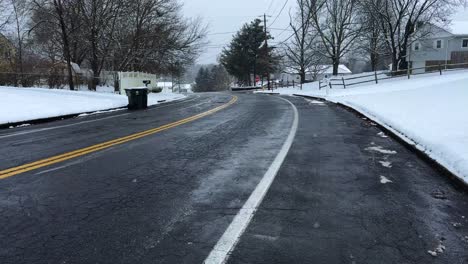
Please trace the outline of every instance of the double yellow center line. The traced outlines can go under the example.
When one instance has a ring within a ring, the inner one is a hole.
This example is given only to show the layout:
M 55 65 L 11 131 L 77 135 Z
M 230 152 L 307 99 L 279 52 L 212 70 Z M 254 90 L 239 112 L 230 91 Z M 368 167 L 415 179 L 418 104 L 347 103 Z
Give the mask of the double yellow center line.
M 155 134 L 159 132 L 185 124 L 215 113 L 228 107 L 233 104 L 239 99 L 235 95 L 229 102 L 225 104 L 210 110 L 166 125 L 130 135 L 84 148 L 62 154 L 37 161 L 19 166 L 0 171 L 0 179 L 5 179 L 13 176 L 44 167 L 68 160 L 105 149 L 131 141 Z

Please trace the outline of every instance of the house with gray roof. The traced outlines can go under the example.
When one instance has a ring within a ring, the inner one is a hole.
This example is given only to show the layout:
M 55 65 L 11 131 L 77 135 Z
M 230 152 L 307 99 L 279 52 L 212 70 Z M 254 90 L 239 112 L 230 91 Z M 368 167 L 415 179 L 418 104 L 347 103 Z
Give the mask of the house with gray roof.
M 424 36 L 415 38 L 417 39 L 412 42 L 410 50 L 408 51 L 409 57 L 410 67 L 414 69 L 413 73 L 421 73 L 430 69 L 424 69 L 424 67 L 436 66 L 448 64 L 467 64 L 463 65 L 448 66 L 454 68 L 468 67 L 468 10 L 459 13 L 448 27 L 441 27 L 433 25 L 427 25 L 428 29 L 424 31 Z

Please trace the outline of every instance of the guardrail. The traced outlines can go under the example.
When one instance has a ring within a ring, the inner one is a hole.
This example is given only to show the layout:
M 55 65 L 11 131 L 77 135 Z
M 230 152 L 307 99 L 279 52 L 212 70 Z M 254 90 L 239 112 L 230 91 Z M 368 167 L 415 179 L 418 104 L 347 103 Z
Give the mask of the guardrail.
M 368 83 L 374 83 L 378 84 L 379 82 L 384 80 L 406 76 L 410 79 L 412 75 L 413 76 L 438 72 L 443 76 L 443 72 L 453 71 L 458 70 L 468 70 L 468 63 L 460 63 L 456 64 L 442 64 L 423 67 L 413 68 L 403 70 L 393 71 L 374 72 L 370 74 L 347 78 L 343 77 L 339 78 L 332 78 L 327 82 L 319 81 L 319 89 L 323 89 L 328 86 L 332 89 L 335 87 L 343 87 L 343 89 L 356 85 Z M 425 71 L 417 72 L 420 70 L 424 70 Z
M 302 89 L 302 84 L 294 81 L 283 81 L 279 80 L 281 81 L 271 81 L 270 84 L 270 90 L 272 90 L 287 87 L 297 87 Z M 264 86 L 254 86 L 234 87 L 230 87 L 231 91 L 244 91 L 259 90 L 263 90 L 268 89 L 268 84 L 267 82 L 262 85 Z
M 258 86 L 257 86 L 255 87 L 230 87 L 231 91 L 249 91 L 260 90 L 263 88 Z

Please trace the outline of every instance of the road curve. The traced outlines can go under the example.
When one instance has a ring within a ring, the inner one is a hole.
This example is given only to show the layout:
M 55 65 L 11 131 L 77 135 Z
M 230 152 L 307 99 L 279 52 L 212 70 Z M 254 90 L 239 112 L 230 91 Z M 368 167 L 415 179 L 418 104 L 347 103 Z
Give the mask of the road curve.
M 184 101 L 158 106 L 139 112 L 122 111 L 0 131 L 0 172 L 5 170 L 172 124 L 176 126 L 100 150 L 22 173 L 0 180 L 0 263 L 201 263 L 207 258 L 264 177 L 290 134 L 294 119 L 294 108 L 286 101 L 275 96 L 248 94 L 211 93 L 193 96 Z M 468 197 L 466 193 L 412 152 L 384 134 L 370 122 L 336 106 L 294 97 L 286 97 L 299 111 L 298 129 L 290 150 L 258 209 L 254 210 L 244 232 L 227 256 L 228 263 L 468 263 Z M 235 103 L 219 111 L 187 123 L 178 122 L 227 104 L 235 97 L 239 98 Z
M 275 157 L 288 133 L 293 113 L 290 105 L 278 98 L 240 94 L 236 103 L 216 113 L 165 131 L 60 163 L 5 179 L 0 182 L 0 263 L 199 263 L 203 261 L 261 178 Z M 31 134 L 20 134 L 28 129 L 6 131 L 19 134 L 1 139 L 1 170 L 79 149 L 178 121 L 225 104 L 234 97 L 230 94 L 207 94 L 189 102 L 140 112 L 116 113 L 117 117 L 73 126 L 64 126 L 89 119 L 68 120 L 27 128 L 39 131 Z M 55 126 L 62 128 L 48 130 L 37 130 Z

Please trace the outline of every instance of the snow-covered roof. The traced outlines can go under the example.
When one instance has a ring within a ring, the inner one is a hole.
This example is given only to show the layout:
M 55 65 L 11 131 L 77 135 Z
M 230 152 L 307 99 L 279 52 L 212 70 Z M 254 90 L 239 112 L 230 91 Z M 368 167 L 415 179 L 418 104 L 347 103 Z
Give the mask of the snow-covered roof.
M 452 34 L 457 35 L 468 35 L 468 9 L 465 10 L 461 11 L 460 11 L 453 15 L 452 17 L 452 21 L 449 27 L 449 30 Z
M 314 71 L 318 71 L 324 74 L 333 74 L 333 66 L 331 65 L 320 65 L 317 70 Z M 351 70 L 349 70 L 349 68 L 342 64 L 340 64 L 338 68 L 338 74 L 352 74 Z M 313 71 L 313 69 L 309 69 L 309 71 Z
M 451 32 L 456 35 L 468 35 L 468 21 L 453 21 L 451 27 Z

